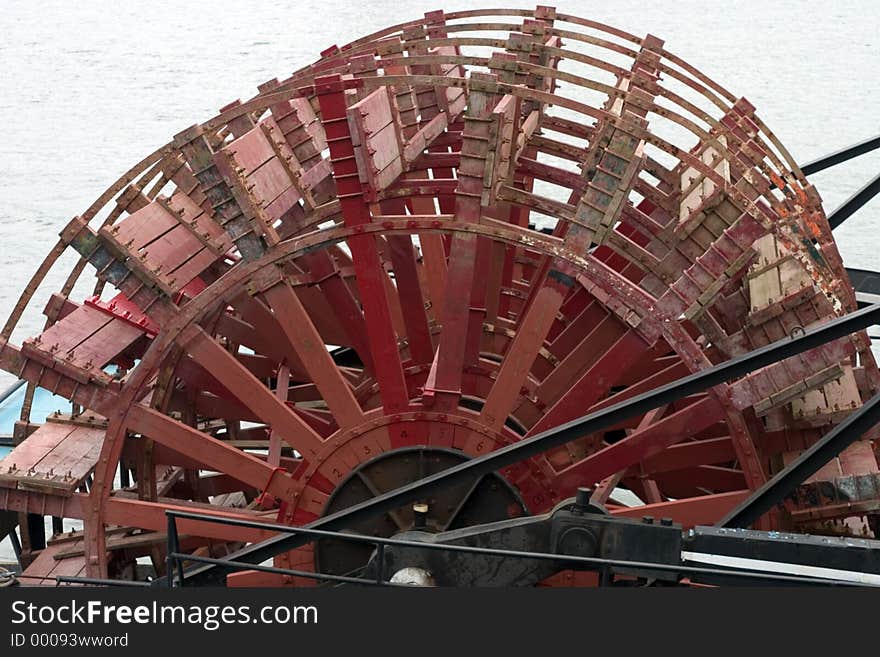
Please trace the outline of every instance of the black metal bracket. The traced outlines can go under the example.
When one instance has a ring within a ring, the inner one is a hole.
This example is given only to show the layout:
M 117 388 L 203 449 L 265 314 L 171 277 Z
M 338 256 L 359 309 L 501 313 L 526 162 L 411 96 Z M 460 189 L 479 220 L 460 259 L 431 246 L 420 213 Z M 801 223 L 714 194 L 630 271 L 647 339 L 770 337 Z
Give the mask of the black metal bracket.
M 837 165 L 864 154 L 880 148 L 880 134 L 867 139 L 800 166 L 802 173 L 808 176 Z M 880 192 L 880 174 L 878 174 L 840 206 L 827 215 L 828 222 L 833 231 Z
M 427 545 L 432 549 L 410 545 L 388 545 L 380 552 L 375 553 L 365 572 L 366 577 L 376 577 L 383 573 L 393 582 L 395 574 L 411 569 L 424 572 L 434 585 L 458 587 L 491 586 L 531 586 L 563 570 L 598 570 L 608 577 L 613 574 L 631 575 L 638 578 L 676 582 L 680 577 L 682 528 L 667 521 L 657 525 L 649 517 L 639 521 L 586 512 L 570 499 L 548 514 L 480 525 L 443 533 L 407 532 L 398 537 Z M 442 545 L 449 547 L 490 548 L 496 553 L 433 549 Z M 560 559 L 536 558 L 556 553 Z

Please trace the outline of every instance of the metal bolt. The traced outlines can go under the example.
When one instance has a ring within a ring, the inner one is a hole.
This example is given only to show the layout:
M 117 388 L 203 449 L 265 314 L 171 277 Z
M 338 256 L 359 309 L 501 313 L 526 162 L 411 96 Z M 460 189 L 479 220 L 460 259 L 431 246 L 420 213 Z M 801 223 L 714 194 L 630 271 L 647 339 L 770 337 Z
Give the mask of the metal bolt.
M 416 503 L 413 505 L 414 521 L 414 528 L 421 529 L 426 527 L 427 516 L 429 509 L 428 503 Z
M 591 489 L 587 487 L 579 487 L 576 494 L 575 507 L 578 510 L 583 510 L 589 505 L 592 493 Z

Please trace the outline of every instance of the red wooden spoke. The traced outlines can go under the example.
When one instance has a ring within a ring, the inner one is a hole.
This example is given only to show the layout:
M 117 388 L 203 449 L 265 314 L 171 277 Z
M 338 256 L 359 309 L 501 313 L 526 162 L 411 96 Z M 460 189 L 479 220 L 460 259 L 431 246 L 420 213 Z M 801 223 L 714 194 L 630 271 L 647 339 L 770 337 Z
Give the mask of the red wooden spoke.
M 383 405 L 388 412 L 398 412 L 408 406 L 408 396 L 395 335 L 393 329 L 385 280 L 386 275 L 379 256 L 375 237 L 368 235 L 357 235 L 348 240 L 356 272 L 357 282 L 364 311 L 374 368 L 379 382 Z M 322 118 L 333 164 L 333 169 L 344 220 L 347 226 L 362 226 L 370 222 L 370 212 L 361 192 L 353 144 L 346 117 L 346 103 L 341 79 L 337 76 L 319 80 L 319 88 L 323 90 L 318 96 L 322 111 Z
M 642 506 L 627 508 L 618 508 L 611 511 L 611 515 L 616 516 L 638 518 L 649 516 L 661 518 L 668 518 L 677 523 L 681 524 L 685 529 L 700 525 L 711 525 L 717 517 L 722 517 L 748 496 L 749 490 L 735 491 L 694 497 L 682 500 L 670 501 L 662 501 Z
M 487 313 L 486 308 L 487 302 L 488 280 L 490 275 L 491 257 L 491 244 L 489 240 L 481 237 L 477 239 L 476 251 L 470 296 L 467 333 L 465 341 L 465 366 L 475 366 L 478 362 L 483 331 L 483 327 Z
M 260 419 L 213 376 L 190 357 L 186 356 L 179 361 L 176 371 L 177 378 L 185 384 L 186 388 L 184 392 L 172 396 L 172 406 L 183 405 L 194 402 L 197 414 L 214 417 L 221 417 L 228 420 L 238 420 L 259 421 Z M 190 400 L 189 391 L 197 392 L 195 400 Z
M 747 486 L 742 470 L 717 466 L 698 466 L 690 468 L 684 468 L 654 475 L 653 479 L 657 483 L 658 487 L 668 499 L 679 499 L 697 496 L 707 493 L 718 493 L 742 490 Z
M 307 255 L 302 259 L 307 265 L 313 277 L 320 282 L 320 287 L 346 336 L 347 342 L 358 354 L 366 369 L 372 371 L 374 367 L 373 359 L 366 333 L 366 325 L 363 314 L 356 299 L 341 276 L 327 253 L 322 251 Z
M 557 482 L 566 489 L 573 489 L 580 485 L 590 485 L 616 472 L 624 470 L 631 466 L 700 431 L 723 417 L 723 411 L 715 400 L 708 397 L 686 408 L 671 414 L 645 427 L 633 432 L 618 442 L 608 446 L 559 472 Z
M 509 353 L 515 357 L 505 359 L 481 414 L 481 420 L 488 426 L 496 430 L 501 428 L 512 411 L 526 377 L 531 369 L 538 351 L 543 344 L 558 309 L 572 283 L 568 277 L 558 272 L 558 277 L 552 280 L 543 288 L 519 325 L 515 338 L 509 348 Z
M 577 394 L 569 392 L 573 383 L 581 379 L 586 372 L 593 367 L 610 368 L 608 353 L 629 331 L 616 318 L 609 315 L 582 339 L 580 343 L 565 356 L 553 371 L 543 379 L 537 390 L 538 397 L 553 404 L 566 397 Z M 628 337 L 629 346 L 634 347 L 638 350 L 640 345 L 636 339 Z M 602 378 L 598 389 L 601 395 L 602 385 L 610 386 L 614 383 Z M 647 345 L 642 341 L 641 350 L 647 349 Z M 596 400 L 587 398 L 586 403 L 591 403 Z
M 285 360 L 286 355 L 281 347 L 283 343 L 282 336 L 271 314 L 260 312 L 264 319 L 269 319 L 269 322 L 254 320 L 262 328 L 258 330 L 250 323 L 229 313 L 222 314 L 216 324 L 216 331 L 227 338 L 231 343 L 246 347 L 257 353 L 268 357 L 276 363 Z M 294 359 L 288 361 L 296 376 L 301 375 L 304 371 L 300 363 Z M 257 305 L 248 306 L 247 310 L 257 310 Z
M 406 336 L 412 361 L 416 363 L 430 363 L 433 357 L 433 348 L 425 306 L 425 302 L 420 284 L 414 248 L 410 236 L 393 236 L 388 238 L 391 259 L 395 275 L 395 280 L 406 329 Z
M 557 358 L 562 359 L 583 340 L 584 336 L 589 334 L 603 320 L 608 316 L 607 310 L 597 301 L 591 297 L 585 308 L 575 315 L 571 315 L 571 309 L 567 309 L 566 316 L 571 318 L 568 324 L 551 342 L 547 349 Z
M 623 477 L 624 473 L 620 471 L 605 478 L 597 484 L 594 488 L 590 499 L 592 503 L 604 505 L 608 502 L 617 486 Z
M 646 471 L 642 462 L 635 468 L 630 468 L 630 470 L 636 469 L 638 473 L 638 482 L 633 488 L 636 492 L 642 496 L 642 500 L 648 503 L 655 503 L 663 500 L 664 496 L 662 495 L 655 479 L 650 476 Z M 656 422 L 671 409 L 672 405 L 664 405 L 648 412 L 640 419 L 634 430 L 626 430 L 627 437 L 635 432 L 646 429 Z M 611 477 L 622 478 L 625 473 L 625 470 L 620 470 Z
M 667 365 L 654 374 L 628 386 L 623 390 L 591 406 L 590 410 L 595 411 L 620 402 L 658 387 L 687 375 L 689 371 L 686 365 L 678 359 Z
M 389 308 L 390 319 L 393 331 L 399 340 L 405 340 L 407 333 L 406 325 L 397 286 L 388 267 L 388 263 L 394 263 L 391 256 L 390 247 L 387 238 L 377 238 L 377 247 L 383 272 L 382 280 L 385 290 L 385 296 L 388 302 Z
M 293 489 L 289 475 L 281 474 L 273 477 L 274 468 L 261 459 L 224 444 L 194 428 L 177 421 L 153 409 L 136 404 L 130 410 L 127 422 L 129 431 L 145 435 L 185 456 L 196 460 L 209 468 L 222 472 L 234 473 L 235 477 L 259 489 L 264 490 L 282 499 L 293 499 Z
M 255 377 L 230 353 L 200 328 L 194 327 L 182 338 L 186 349 L 195 360 L 246 406 L 265 422 L 270 425 L 291 445 L 305 455 L 314 454 L 320 449 L 321 437 L 316 433 L 269 390 L 260 380 Z
M 633 362 L 643 355 L 647 347 L 643 339 L 633 331 L 628 331 L 616 340 L 576 381 L 553 405 L 540 421 L 529 432 L 533 434 L 574 419 L 585 407 L 589 408 L 615 384 L 620 374 Z
M 166 500 L 155 502 L 115 497 L 107 500 L 107 522 L 122 526 L 137 526 L 160 532 L 167 530 L 167 510 L 199 512 L 215 517 L 247 520 L 266 521 L 255 514 L 239 513 L 226 511 L 205 505 L 175 505 Z M 229 541 L 261 541 L 270 537 L 274 534 L 266 530 L 254 529 L 246 529 L 219 524 L 207 521 L 180 519 L 178 527 L 182 535 L 199 536 Z
M 464 365 L 469 310 L 468 295 L 458 293 L 446 297 L 445 306 L 441 315 L 443 328 L 425 387 L 425 398 L 439 408 L 447 409 L 456 407 L 461 393 L 461 378 Z M 447 290 L 471 290 L 474 262 L 476 254 L 476 238 L 472 235 L 456 234 L 453 241 L 447 276 Z
M 339 371 L 298 297 L 287 283 L 282 282 L 266 290 L 263 295 L 277 318 L 285 334 L 285 338 L 290 347 L 297 355 L 330 410 L 339 428 L 345 429 L 355 426 L 363 421 L 363 413 L 350 387 Z
M 423 233 L 418 236 L 423 259 L 431 304 L 432 315 L 437 318 L 445 305 L 445 298 L 447 287 L 447 258 L 441 235 L 434 233 Z M 419 206 L 414 204 L 413 210 L 418 210 Z M 428 208 L 433 212 L 433 207 Z
M 505 260 L 509 249 L 506 245 L 496 242 L 490 242 L 489 264 L 486 281 L 485 304 L 485 322 L 492 325 L 497 323 L 504 296 L 503 292 Z
M 271 431 L 269 435 L 269 446 L 267 458 L 267 463 L 274 467 L 279 466 L 281 457 L 282 438 L 279 432 L 275 431 Z M 278 372 L 276 390 L 276 395 L 280 401 L 286 402 L 289 390 L 290 376 L 290 369 L 285 365 L 280 365 Z
M 441 408 L 455 408 L 461 393 L 461 375 L 466 363 L 474 364 L 479 350 L 480 334 L 484 317 L 485 287 L 489 256 L 488 241 L 469 235 L 457 234 L 452 238 L 447 276 L 447 289 L 461 291 L 453 296 L 447 296 L 441 318 L 443 329 L 425 389 L 425 398 Z M 470 169 L 459 167 L 455 206 L 455 220 L 477 222 L 481 214 L 480 194 L 482 190 L 480 163 L 487 156 L 485 140 L 489 129 L 484 120 L 492 110 L 494 99 L 490 93 L 473 91 L 470 96 L 462 139 L 462 150 L 476 157 Z M 494 80 L 494 76 L 483 76 L 488 81 Z
M 655 480 L 647 476 L 640 476 L 636 478 L 632 478 L 626 482 L 632 491 L 642 500 L 648 505 L 657 504 L 664 502 L 666 498 L 662 494 Z

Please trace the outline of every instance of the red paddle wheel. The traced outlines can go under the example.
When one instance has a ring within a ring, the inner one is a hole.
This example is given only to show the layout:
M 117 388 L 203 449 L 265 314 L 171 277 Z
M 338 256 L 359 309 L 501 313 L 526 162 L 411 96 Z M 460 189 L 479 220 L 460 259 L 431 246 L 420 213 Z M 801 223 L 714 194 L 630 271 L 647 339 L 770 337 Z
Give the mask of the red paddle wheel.
M 47 418 L 22 417 L 19 446 L 0 463 L 0 508 L 83 520 L 84 531 L 50 545 L 32 565 L 33 572 L 131 578 L 134 559 L 149 556 L 161 573 L 166 509 L 191 509 L 223 517 L 276 520 L 298 526 L 853 310 L 856 301 L 815 190 L 751 106 L 664 49 L 662 42 L 540 7 L 524 10 L 437 11 L 323 53 L 320 60 L 184 132 L 133 167 L 68 227 L 25 291 L 2 333 L 2 368 L 72 401 L 70 411 Z M 651 412 L 424 501 L 420 521 L 435 532 L 545 511 L 586 485 L 611 514 L 665 516 L 687 527 L 716 521 L 878 390 L 878 371 L 864 331 Z M 877 498 L 877 462 L 870 440 L 856 442 L 762 522 L 764 528 L 872 536 L 868 482 Z M 16 346 L 11 333 L 49 269 L 70 249 L 81 257 L 61 291 L 45 304 L 46 330 Z M 181 519 L 182 550 L 216 556 L 269 535 L 259 530 Z M 326 540 L 276 558 L 278 566 L 343 574 L 356 571 L 370 554 Z M 404 508 L 351 529 L 388 537 L 414 526 L 414 510 Z M 243 573 L 229 582 L 306 584 L 306 579 Z M 92 296 L 73 295 L 91 275 Z

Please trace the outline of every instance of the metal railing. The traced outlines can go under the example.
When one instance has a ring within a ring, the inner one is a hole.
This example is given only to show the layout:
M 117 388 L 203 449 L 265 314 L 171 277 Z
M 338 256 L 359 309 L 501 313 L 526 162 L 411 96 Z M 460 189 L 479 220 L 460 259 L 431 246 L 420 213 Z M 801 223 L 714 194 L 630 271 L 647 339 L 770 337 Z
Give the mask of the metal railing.
M 186 581 L 183 565 L 186 561 L 224 566 L 233 571 L 254 571 L 312 579 L 320 581 L 371 586 L 410 587 L 406 584 L 398 584 L 387 581 L 384 566 L 385 549 L 390 546 L 473 554 L 527 560 L 550 561 L 575 569 L 598 571 L 601 582 L 607 582 L 613 567 L 642 570 L 672 572 L 684 575 L 701 575 L 752 580 L 756 583 L 838 586 L 856 586 L 854 582 L 832 579 L 780 574 L 723 567 L 713 568 L 676 564 L 622 560 L 554 553 L 479 547 L 371 536 L 326 530 L 312 529 L 190 512 L 166 510 L 168 522 L 168 547 L 166 559 L 166 576 L 162 581 L 166 587 L 184 586 Z M 309 538 L 308 544 L 321 538 L 375 545 L 376 574 L 372 578 L 338 575 L 255 564 L 229 559 L 200 556 L 180 552 L 180 538 L 177 525 L 178 518 L 290 534 L 298 534 Z

